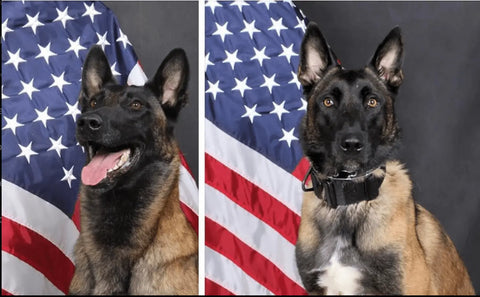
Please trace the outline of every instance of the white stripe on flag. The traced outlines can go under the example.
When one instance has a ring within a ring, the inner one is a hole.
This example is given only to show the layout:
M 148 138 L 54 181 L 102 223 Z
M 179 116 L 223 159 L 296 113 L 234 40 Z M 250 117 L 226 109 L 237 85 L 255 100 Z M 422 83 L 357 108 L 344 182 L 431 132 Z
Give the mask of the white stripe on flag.
M 249 276 L 237 266 L 237 265 L 227 258 L 213 250 L 205 246 L 205 277 L 220 285 L 236 295 L 272 295 L 274 294 L 261 285 Z
M 6 180 L 2 179 L 2 216 L 6 217 L 36 232 L 51 242 L 56 246 L 73 262 L 73 247 L 80 233 L 71 219 L 56 207 L 44 200 L 18 186 Z
M 193 178 L 186 168 L 182 165 L 180 167 L 179 190 L 180 200 L 192 210 L 198 217 L 198 189 Z
M 205 215 L 228 230 L 245 243 L 268 259 L 273 263 L 288 277 L 302 287 L 302 283 L 296 266 L 295 257 L 295 247 L 275 230 L 265 223 L 244 209 L 217 190 L 209 185 L 205 185 L 205 197 L 207 197 L 205 207 Z
M 130 72 L 127 79 L 127 84 L 129 85 L 142 86 L 146 83 L 147 79 L 148 79 L 140 65 L 138 61 Z
M 230 136 L 206 119 L 205 122 L 205 134 L 207 138 L 215 141 L 207 141 L 205 151 L 213 157 L 231 169 L 235 171 L 254 184 L 260 187 L 269 194 L 277 199 L 297 214 L 300 215 L 301 205 L 303 195 L 301 187 L 301 182 L 292 175 L 259 153 Z
M 26 263 L 6 252 L 2 251 L 2 289 L 3 289 L 14 295 L 64 295 L 64 293 L 55 286 L 41 273 Z

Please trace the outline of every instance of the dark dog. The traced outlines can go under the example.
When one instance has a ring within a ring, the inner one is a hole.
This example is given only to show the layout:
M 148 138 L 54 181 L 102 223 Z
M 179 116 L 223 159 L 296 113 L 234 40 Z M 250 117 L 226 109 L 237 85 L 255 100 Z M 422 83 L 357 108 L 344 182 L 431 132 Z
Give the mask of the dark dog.
M 297 265 L 305 287 L 309 293 L 336 294 L 474 294 L 469 276 L 452 242 L 439 223 L 427 210 L 415 203 L 411 195 L 412 184 L 401 164 L 394 160 L 393 154 L 398 142 L 398 129 L 394 111 L 394 101 L 403 77 L 401 68 L 403 53 L 403 46 L 399 28 L 393 29 L 379 46 L 369 64 L 363 69 L 354 71 L 342 69 L 316 24 L 309 23 L 301 48 L 298 77 L 304 88 L 304 93 L 308 101 L 307 113 L 302 123 L 301 141 L 304 152 L 311 164 L 312 192 L 305 193 L 296 252 Z
M 77 139 L 87 152 L 87 163 L 82 171 L 82 185 L 80 191 L 81 215 L 81 232 L 74 251 L 75 263 L 75 273 L 70 286 L 70 294 L 198 294 L 198 247 L 197 236 L 181 210 L 179 200 L 179 152 L 173 133 L 172 126 L 180 109 L 186 102 L 186 89 L 188 78 L 188 64 L 184 50 L 175 49 L 166 57 L 152 80 L 148 81 L 144 87 L 116 85 L 106 57 L 100 47 L 96 46 L 90 50 L 83 68 L 81 93 L 79 99 L 82 113 L 77 122 Z

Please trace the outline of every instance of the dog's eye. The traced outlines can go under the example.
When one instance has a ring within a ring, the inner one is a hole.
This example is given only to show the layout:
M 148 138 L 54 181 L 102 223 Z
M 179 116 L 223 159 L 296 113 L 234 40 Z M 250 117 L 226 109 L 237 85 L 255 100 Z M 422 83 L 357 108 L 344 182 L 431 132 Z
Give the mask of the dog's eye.
M 137 101 L 133 101 L 130 105 L 130 107 L 134 110 L 140 110 L 142 107 L 143 106 L 141 102 Z
M 323 101 L 323 103 L 326 107 L 330 107 L 334 105 L 334 101 L 329 97 L 325 98 Z
M 96 107 L 97 103 L 98 102 L 94 99 L 92 99 L 89 104 L 91 105 L 89 106 L 93 108 Z
M 367 103 L 368 107 L 373 108 L 377 106 L 378 105 L 378 101 L 374 98 L 369 98 Z

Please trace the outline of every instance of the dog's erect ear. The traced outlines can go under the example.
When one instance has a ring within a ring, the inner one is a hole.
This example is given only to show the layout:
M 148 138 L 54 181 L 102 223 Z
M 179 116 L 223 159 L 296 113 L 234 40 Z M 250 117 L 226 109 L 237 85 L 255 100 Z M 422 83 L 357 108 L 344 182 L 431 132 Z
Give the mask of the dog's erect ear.
M 99 92 L 105 84 L 110 83 L 115 83 L 115 80 L 112 74 L 110 66 L 106 57 L 101 47 L 97 45 L 93 45 L 90 49 L 86 58 L 83 66 L 82 77 L 82 91 L 87 98 Z
M 323 76 L 324 72 L 330 67 L 339 65 L 338 64 L 336 57 L 326 41 L 316 23 L 310 22 L 306 30 L 302 43 L 300 53 L 300 61 L 298 71 L 298 79 L 306 89 L 308 89 Z
M 380 45 L 378 47 L 369 65 L 373 67 L 379 77 L 388 85 L 394 88 L 398 88 L 401 84 L 403 80 L 403 73 L 401 68 L 403 60 L 403 45 L 400 27 L 394 27 Z
M 169 53 L 160 66 L 153 79 L 148 81 L 145 86 L 151 89 L 160 101 L 166 115 L 171 119 L 175 120 L 180 110 L 187 102 L 187 85 L 189 77 L 189 69 L 187 57 L 183 49 L 177 48 Z

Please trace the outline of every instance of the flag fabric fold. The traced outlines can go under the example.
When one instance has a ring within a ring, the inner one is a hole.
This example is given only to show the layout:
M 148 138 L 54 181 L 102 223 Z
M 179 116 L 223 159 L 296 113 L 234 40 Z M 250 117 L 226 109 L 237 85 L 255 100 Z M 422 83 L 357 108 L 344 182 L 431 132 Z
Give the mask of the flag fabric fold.
M 121 29 L 113 13 L 102 2 L 19 2 L 2 2 L 2 194 L 2 294 L 66 294 L 74 271 L 73 256 L 73 246 L 78 235 L 78 211 L 75 206 L 80 182 L 80 173 L 85 161 L 84 152 L 75 139 L 75 122 L 80 112 L 77 100 L 80 89 L 81 68 L 89 48 L 95 44 L 101 45 L 107 56 L 113 73 L 119 83 L 142 85 L 146 80 L 131 43 Z M 198 189 L 182 158 L 180 185 L 181 205 L 193 226 L 198 226 Z
M 301 181 L 309 163 L 304 159 L 299 141 L 299 126 L 306 109 L 306 102 L 302 97 L 302 89 L 296 75 L 299 59 L 299 52 L 306 22 L 304 16 L 291 1 L 207 1 L 205 5 L 205 147 L 205 232 L 206 294 L 306 294 L 296 267 L 294 251 L 299 223 L 302 198 Z

